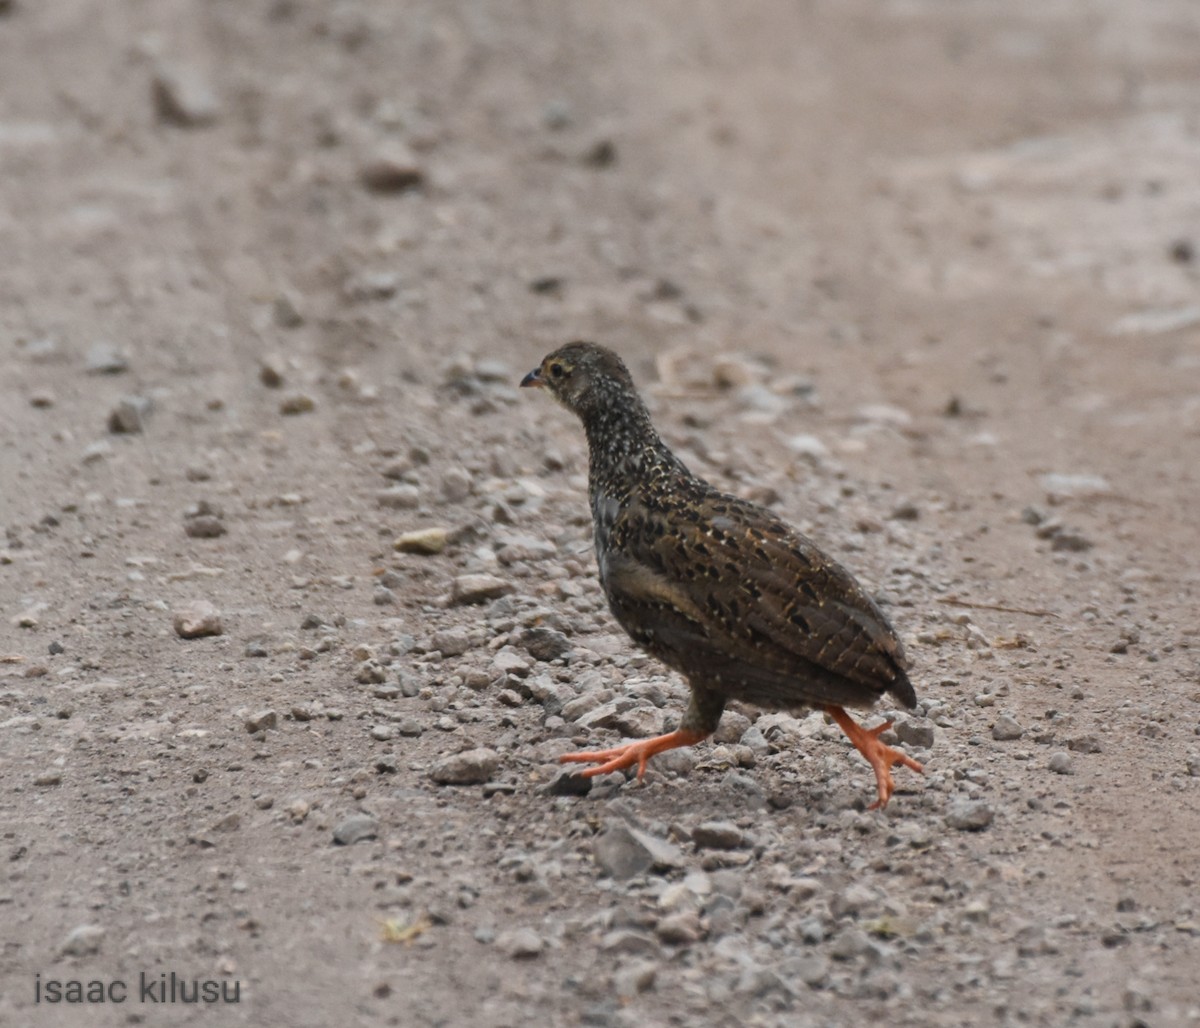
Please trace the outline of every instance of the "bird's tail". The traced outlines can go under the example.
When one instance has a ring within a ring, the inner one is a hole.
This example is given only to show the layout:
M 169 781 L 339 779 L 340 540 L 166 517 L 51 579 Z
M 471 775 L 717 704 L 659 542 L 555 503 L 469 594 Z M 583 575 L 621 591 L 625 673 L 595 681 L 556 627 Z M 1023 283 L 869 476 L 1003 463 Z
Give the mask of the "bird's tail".
M 917 698 L 915 691 L 904 669 L 897 669 L 896 676 L 888 687 L 887 691 L 906 707 L 911 709 L 916 706 Z

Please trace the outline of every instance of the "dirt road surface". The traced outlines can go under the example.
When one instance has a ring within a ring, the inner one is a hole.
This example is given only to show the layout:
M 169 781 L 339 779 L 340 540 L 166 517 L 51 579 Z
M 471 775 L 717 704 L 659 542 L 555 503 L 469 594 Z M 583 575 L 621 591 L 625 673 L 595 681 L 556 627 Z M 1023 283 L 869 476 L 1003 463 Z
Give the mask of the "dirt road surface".
M 921 1025 L 1175 1026 L 1200 1023 L 1200 558 L 1200 75 L 1200 13 L 1193 2 L 822 0 L 785 4 L 223 0 L 9 0 L 0 14 L 0 1025 L 36 1025 Z M 848 564 L 879 597 L 909 647 L 921 706 L 894 729 L 926 773 L 900 772 L 892 805 L 870 813 L 871 772 L 824 718 L 731 711 L 715 741 L 655 760 L 643 784 L 610 775 L 585 795 L 556 795 L 557 754 L 671 728 L 687 687 L 631 647 L 609 616 L 593 576 L 583 434 L 565 412 L 515 386 L 545 351 L 581 336 L 625 355 L 667 439 L 693 468 L 725 488 L 770 504 Z

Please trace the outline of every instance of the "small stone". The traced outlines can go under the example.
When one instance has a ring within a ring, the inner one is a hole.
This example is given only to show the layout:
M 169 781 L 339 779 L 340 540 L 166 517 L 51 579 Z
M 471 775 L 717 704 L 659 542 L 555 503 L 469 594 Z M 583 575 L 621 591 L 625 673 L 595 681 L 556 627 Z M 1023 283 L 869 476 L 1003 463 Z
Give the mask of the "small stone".
M 530 959 L 538 957 L 543 951 L 545 945 L 544 941 L 536 932 L 529 928 L 507 929 L 497 935 L 494 944 L 498 950 L 513 959 Z
M 531 670 L 531 664 L 511 647 L 506 646 L 497 651 L 494 655 L 492 665 L 496 672 L 506 676 L 510 675 L 521 678 L 528 676 Z
M 278 716 L 276 711 L 272 709 L 264 709 L 249 716 L 244 723 L 247 732 L 252 734 L 270 729 L 274 729 L 278 722 Z
M 632 828 L 623 822 L 613 821 L 596 840 L 593 846 L 594 857 L 601 869 L 615 879 L 629 878 L 654 868 L 667 870 L 682 866 L 685 861 L 682 853 L 674 844 L 645 832 Z
M 1084 735 L 1069 739 L 1067 743 L 1068 749 L 1072 751 L 1086 753 L 1097 753 L 1101 752 L 1101 744 L 1098 738 L 1094 735 Z
M 185 518 L 184 525 L 185 533 L 191 538 L 217 538 L 227 533 L 227 527 L 220 517 L 209 514 L 201 514 L 193 517 Z
M 291 416 L 313 412 L 316 407 L 316 400 L 311 396 L 302 392 L 285 397 L 280 403 L 279 410 L 282 415 Z
M 34 785 L 40 787 L 47 787 L 59 785 L 62 781 L 62 772 L 58 769 L 52 769 L 41 773 L 34 778 Z
M 153 405 L 150 398 L 142 396 L 127 396 L 120 399 L 115 407 L 110 411 L 107 422 L 109 431 L 115 434 L 128 434 L 139 433 L 143 431 L 145 420 Z
M 344 295 L 351 301 L 361 303 L 389 299 L 399 291 L 401 283 L 399 276 L 394 272 L 385 270 L 373 270 L 360 273 L 349 278 L 343 288 Z M 355 382 L 348 382 L 347 387 L 352 388 Z
M 279 355 L 270 354 L 261 358 L 259 366 L 259 380 L 265 386 L 273 389 L 282 388 L 286 378 L 286 364 Z
M 333 843 L 344 846 L 377 838 L 379 827 L 377 819 L 365 813 L 356 813 L 347 817 L 336 826 L 333 833 Z
M 628 738 L 649 738 L 662 735 L 665 727 L 665 717 L 663 711 L 653 706 L 642 705 L 626 710 L 619 710 L 611 717 L 611 726 Z M 661 771 L 667 766 L 660 762 L 658 766 Z
M 863 929 L 853 926 L 849 926 L 842 929 L 832 941 L 829 946 L 829 954 L 833 959 L 841 961 L 849 961 L 868 954 L 872 951 L 873 947 L 869 937 Z
M 746 836 L 733 822 L 723 821 L 706 821 L 692 830 L 692 840 L 698 849 L 734 850 L 746 845 Z
M 650 960 L 638 960 L 619 969 L 613 977 L 613 987 L 618 997 L 623 1000 L 628 1000 L 653 988 L 657 976 L 658 964 Z
M 982 830 L 992 823 L 994 816 L 993 808 L 986 802 L 982 800 L 959 800 L 952 804 L 946 816 L 946 822 L 948 826 L 957 830 L 970 831 Z
M 360 170 L 360 180 L 368 190 L 378 193 L 397 193 L 420 187 L 425 182 L 425 173 L 413 154 L 399 146 L 392 146 L 382 151 L 365 163 Z
M 393 549 L 398 552 L 428 555 L 435 555 L 441 553 L 447 546 L 449 535 L 446 529 L 441 527 L 432 527 L 403 533 L 393 541 Z
M 644 932 L 630 929 L 618 929 L 607 933 L 600 939 L 600 948 L 604 951 L 610 953 L 652 956 L 658 956 L 661 952 L 659 944 L 654 937 Z
M 378 685 L 387 681 L 387 670 L 381 663 L 373 658 L 368 658 L 360 663 L 355 672 L 355 681 L 360 684 L 369 685 Z
M 71 931 L 60 948 L 60 953 L 69 956 L 86 956 L 96 954 L 100 949 L 106 932 L 104 928 L 96 925 L 81 925 Z
M 421 497 L 421 491 L 418 486 L 409 484 L 402 484 L 379 490 L 376 494 L 376 499 L 379 505 L 386 508 L 399 509 L 414 509 L 420 505 Z
M 562 632 L 543 627 L 532 627 L 521 633 L 520 644 L 537 660 L 547 662 L 564 657 L 572 650 L 572 643 Z
M 160 120 L 181 127 L 192 128 L 210 124 L 216 120 L 220 112 L 220 104 L 210 83 L 195 68 L 179 65 L 162 65 L 156 71 L 152 84 L 155 107 Z
M 678 912 L 662 918 L 656 926 L 655 931 L 658 938 L 663 942 L 671 945 L 684 946 L 693 944 L 701 938 L 702 931 L 698 915 L 695 911 L 688 910 Z
M 53 407 L 57 400 L 56 395 L 51 391 L 47 389 L 39 389 L 30 393 L 28 397 L 28 401 L 32 407 L 39 409 L 47 409 Z
M 450 600 L 453 605 L 463 605 L 480 603 L 495 599 L 512 592 L 514 587 L 505 580 L 489 574 L 465 574 L 453 579 Z
M 1013 716 L 1006 714 L 1002 714 L 993 725 L 991 734 L 993 739 L 997 741 L 1013 741 L 1021 738 L 1025 731 Z
M 471 475 L 464 469 L 460 467 L 452 467 L 441 476 L 440 487 L 441 497 L 444 502 L 455 504 L 460 504 L 467 500 L 471 494 L 473 484 Z
M 467 785 L 482 784 L 490 780 L 499 763 L 499 755 L 496 751 L 486 748 L 477 748 L 448 756 L 435 764 L 431 772 L 431 777 L 436 783 L 446 785 Z
M 1187 755 L 1185 765 L 1189 777 L 1200 778 L 1200 754 L 1196 754 L 1192 753 Z
M 173 619 L 173 626 L 176 634 L 185 639 L 222 635 L 223 629 L 220 614 L 214 605 L 206 601 L 197 601 L 177 611 Z
M 598 169 L 610 168 L 617 162 L 617 149 L 615 143 L 610 139 L 604 138 L 593 143 L 584 154 L 582 160 L 585 165 Z
M 1060 751 L 1051 755 L 1048 764 L 1049 770 L 1055 773 L 1065 775 L 1070 775 L 1074 774 L 1073 761 L 1068 752 Z
M 1051 499 L 1095 497 L 1111 494 L 1112 485 L 1102 476 L 1091 474 L 1073 474 L 1047 473 L 1039 476 L 1039 484 Z
M 436 631 L 431 639 L 433 648 L 441 652 L 443 656 L 448 657 L 460 656 L 471 648 L 471 636 L 467 629 L 460 627 L 454 627 Z
M 94 342 L 86 354 L 84 367 L 88 373 L 113 375 L 127 372 L 129 365 L 128 357 L 124 352 L 110 342 Z
M 282 328 L 292 329 L 300 327 L 304 322 L 304 317 L 296 298 L 292 293 L 285 291 L 276 296 L 273 305 L 273 314 L 275 323 Z
M 81 455 L 81 461 L 85 464 L 94 464 L 106 458 L 112 454 L 113 450 L 113 445 L 105 440 L 100 440 L 91 444 L 85 448 Z
M 924 718 L 907 718 L 896 723 L 894 730 L 900 743 L 906 745 L 929 749 L 933 745 L 935 737 L 935 727 L 932 721 Z
M 573 122 L 573 115 L 571 106 L 567 101 L 560 99 L 552 99 L 545 104 L 542 110 L 542 123 L 544 127 L 552 131 L 560 131 L 568 127 Z
M 589 794 L 592 788 L 592 779 L 584 776 L 574 769 L 563 768 L 558 771 L 553 779 L 545 786 L 543 791 L 550 795 L 567 796 L 585 796 Z
M 383 742 L 389 741 L 395 738 L 396 734 L 396 729 L 388 725 L 376 725 L 371 728 L 370 734 L 371 738 L 376 741 Z

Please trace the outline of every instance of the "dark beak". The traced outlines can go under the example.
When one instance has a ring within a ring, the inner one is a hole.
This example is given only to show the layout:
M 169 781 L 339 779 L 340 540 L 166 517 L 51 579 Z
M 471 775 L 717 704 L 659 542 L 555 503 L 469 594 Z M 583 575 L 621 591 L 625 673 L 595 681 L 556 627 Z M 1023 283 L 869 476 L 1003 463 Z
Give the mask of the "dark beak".
M 528 373 L 520 382 L 520 387 L 543 387 L 544 383 L 541 374 L 540 366 Z

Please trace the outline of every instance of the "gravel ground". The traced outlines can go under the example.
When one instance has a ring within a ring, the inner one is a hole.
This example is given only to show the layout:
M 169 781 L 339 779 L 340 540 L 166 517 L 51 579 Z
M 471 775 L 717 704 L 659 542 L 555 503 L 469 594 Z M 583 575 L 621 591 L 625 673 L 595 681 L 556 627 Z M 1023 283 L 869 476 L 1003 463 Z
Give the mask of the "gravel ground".
M 1196 519 L 1200 422 L 1199 24 L 1192 0 L 995 5 L 850 0 L 791 5 L 361 2 L 0 2 L 0 835 L 3 845 L 0 1025 L 553 1025 L 1186 1025 L 1200 1023 L 1200 656 Z M 583 792 L 555 763 L 560 752 L 670 730 L 686 703 L 686 685 L 631 647 L 608 614 L 594 576 L 582 433 L 567 413 L 515 387 L 544 352 L 570 337 L 594 338 L 624 353 L 672 447 L 720 486 L 770 505 L 850 566 L 879 598 L 909 647 L 920 708 L 898 716 L 893 734 L 927 771 L 897 770 L 897 796 L 877 813 L 871 771 L 826 720 L 733 708 L 712 743 L 656 757 L 643 783 L 609 774 Z

